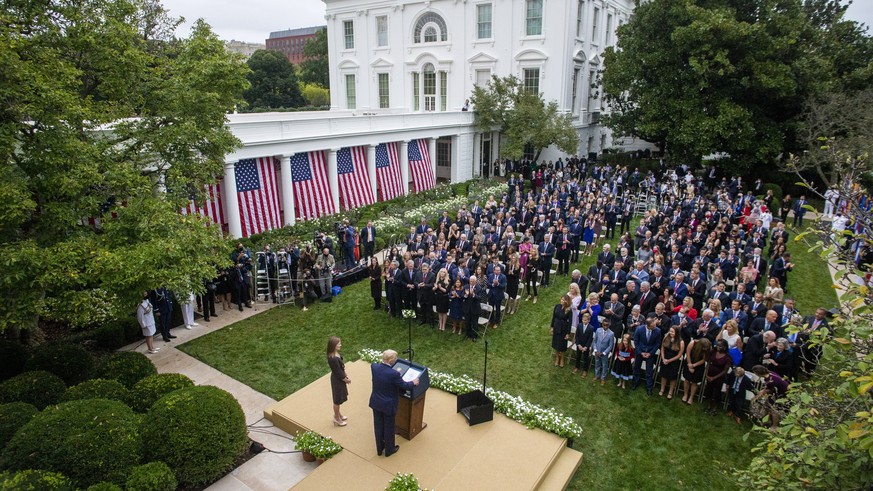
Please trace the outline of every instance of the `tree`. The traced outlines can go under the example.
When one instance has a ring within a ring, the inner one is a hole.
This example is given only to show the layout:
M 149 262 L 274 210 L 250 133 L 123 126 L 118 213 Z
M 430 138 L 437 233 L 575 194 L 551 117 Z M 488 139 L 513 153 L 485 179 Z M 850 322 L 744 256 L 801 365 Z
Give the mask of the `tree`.
M 330 105 L 330 97 L 329 90 L 316 84 L 305 84 L 301 83 L 301 91 L 302 95 L 308 104 L 311 106 L 318 107 Z
M 729 153 L 733 161 L 745 166 L 775 161 L 785 150 L 796 149 L 793 132 L 795 122 L 805 100 L 826 84 L 819 69 L 827 55 L 816 48 L 815 30 L 807 19 L 799 0 L 711 0 L 703 2 L 688 0 L 655 0 L 639 4 L 630 22 L 620 28 L 617 48 L 608 48 L 604 58 L 603 87 L 613 111 L 604 121 L 620 136 L 637 136 L 657 144 L 668 151 L 672 159 L 689 163 L 699 162 L 701 156 L 723 152 Z
M 62 0 L 53 2 L 6 2 L 0 27 L 0 94 L 4 103 L 0 113 L 0 262 L 4 270 L 0 285 L 7 299 L 0 308 L 0 330 L 36 327 L 40 318 L 89 328 L 111 318 L 129 316 L 144 290 L 164 285 L 177 292 L 202 291 L 202 280 L 215 274 L 215 268 L 228 262 L 226 244 L 216 227 L 208 227 L 200 220 L 177 213 L 192 193 L 203 199 L 203 186 L 222 174 L 225 155 L 240 143 L 225 126 L 226 114 L 238 103 L 245 84 L 246 65 L 226 53 L 222 43 L 202 20 L 195 23 L 187 39 L 164 39 L 176 22 L 149 0 Z
M 301 93 L 294 68 L 282 52 L 262 49 L 254 52 L 247 62 L 251 71 L 247 76 L 250 86 L 243 95 L 250 108 L 266 108 L 270 109 L 293 108 L 305 105 L 305 101 Z
M 576 154 L 579 137 L 570 115 L 559 111 L 557 103 L 553 101 L 546 103 L 539 94 L 529 93 L 517 77 L 513 76 L 501 78 L 493 76 L 485 87 L 475 86 L 471 99 L 474 109 L 474 124 L 478 131 L 487 132 L 497 130 L 507 136 L 507 144 L 501 147 L 501 152 L 504 156 L 514 159 L 522 158 L 528 145 L 535 149 L 535 161 L 543 150 L 553 144 L 568 154 Z
M 315 84 L 330 90 L 329 63 L 327 33 L 327 28 L 318 31 L 315 38 L 308 40 L 304 46 L 304 53 L 305 59 L 300 65 L 301 72 L 300 77 L 304 83 Z

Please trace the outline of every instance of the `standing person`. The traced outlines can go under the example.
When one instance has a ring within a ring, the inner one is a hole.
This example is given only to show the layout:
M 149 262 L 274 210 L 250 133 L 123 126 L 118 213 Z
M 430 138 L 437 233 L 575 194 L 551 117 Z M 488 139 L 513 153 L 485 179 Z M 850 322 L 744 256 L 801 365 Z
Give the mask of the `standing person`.
M 354 227 L 350 225 L 348 220 L 343 220 L 343 263 L 346 269 L 351 269 L 355 267 L 357 263 L 355 256 L 355 249 L 357 238 L 357 232 Z
M 683 401 L 689 405 L 693 404 L 693 400 L 699 385 L 702 381 L 704 376 L 704 366 L 712 347 L 710 340 L 706 338 L 691 340 L 686 349 L 686 362 L 683 373 Z
M 399 450 L 399 445 L 395 445 L 395 418 L 399 402 L 399 390 L 410 390 L 415 386 L 419 385 L 419 378 L 414 379 L 410 382 L 403 382 L 401 374 L 393 369 L 397 359 L 397 352 L 393 350 L 387 350 L 382 353 L 382 362 L 371 364 L 372 382 L 373 387 L 368 406 L 373 410 L 374 418 L 374 425 L 377 453 L 380 457 L 384 453 L 387 458 Z
M 478 284 L 478 280 L 477 276 L 473 275 L 469 277 L 469 284 L 465 287 L 463 313 L 466 320 L 466 335 L 475 342 L 478 338 L 477 325 L 479 317 L 481 313 L 481 304 L 485 301 L 486 297 L 484 288 Z
M 633 365 L 635 357 L 634 349 L 630 338 L 630 334 L 624 334 L 615 348 L 615 361 L 612 373 L 619 381 L 616 386 L 626 390 L 626 382 L 633 379 Z
M 424 263 L 415 275 L 416 290 L 416 299 L 420 308 L 419 325 L 428 325 L 433 326 L 434 285 L 436 277 L 431 271 L 428 265 Z
M 488 275 L 487 284 L 489 285 L 488 294 L 488 304 L 492 307 L 491 326 L 494 330 L 501 323 L 501 306 L 504 299 L 507 283 L 507 277 L 503 274 L 500 266 L 494 266 L 492 274 Z
M 705 374 L 706 380 L 704 388 L 704 396 L 709 402 L 708 414 L 717 415 L 722 386 L 727 372 L 732 367 L 732 360 L 728 352 L 728 342 L 720 338 L 716 343 L 716 349 L 709 354 L 707 369 Z
M 508 297 L 507 302 L 506 315 L 514 314 L 517 310 L 518 304 L 520 278 L 522 275 L 522 268 L 520 264 L 520 258 L 518 253 L 514 253 L 510 259 L 505 272 L 506 280 L 506 293 Z
M 792 205 L 792 199 L 790 194 L 786 194 L 783 198 L 780 204 L 779 214 L 781 222 L 787 224 L 787 218 L 788 214 L 791 209 Z
M 738 425 L 742 423 L 742 418 L 745 412 L 746 392 L 753 390 L 754 385 L 749 378 L 745 376 L 747 372 L 741 367 L 735 367 L 734 370 L 729 372 L 725 378 L 725 385 L 727 385 L 727 391 L 726 395 L 727 401 L 727 415 L 733 418 Z
M 351 382 L 344 368 L 344 362 L 340 351 L 342 347 L 341 339 L 335 336 L 331 336 L 327 344 L 327 359 L 331 372 L 330 380 L 332 393 L 334 417 L 333 415 L 333 422 L 335 426 L 346 426 L 347 417 L 342 415 L 340 407 L 348 398 L 348 386 Z
M 795 202 L 792 208 L 794 214 L 793 225 L 796 229 L 803 226 L 803 219 L 804 215 L 807 211 L 805 207 L 808 205 L 808 201 L 806 200 L 805 195 L 801 195 Z
M 555 254 L 555 246 L 552 242 L 552 238 L 550 234 L 546 234 L 543 241 L 539 244 L 538 249 L 539 257 L 540 255 L 539 267 L 543 274 L 543 279 L 542 284 L 545 288 L 549 286 L 549 277 L 552 264 L 552 260 Z
M 185 329 L 189 330 L 200 325 L 195 322 L 194 309 L 196 298 L 192 291 L 187 297 L 185 302 L 180 305 L 182 313 Z
M 370 289 L 371 295 L 374 301 L 374 310 L 381 310 L 382 288 L 382 269 L 379 264 L 378 259 L 374 256 L 370 256 L 370 263 L 368 270 L 370 281 Z
M 451 288 L 451 283 L 446 269 L 443 268 L 438 271 L 433 287 L 434 297 L 434 303 L 438 316 L 438 327 L 439 331 L 445 331 L 449 308 L 449 291 Z
M 364 256 L 368 258 L 372 257 L 374 253 L 376 233 L 372 220 L 369 220 L 365 228 L 361 230 L 360 238 L 363 243 L 364 247 Z
M 591 349 L 593 353 L 595 361 L 595 376 L 591 383 L 595 383 L 599 378 L 601 386 L 605 386 L 609 368 L 609 363 L 610 355 L 614 349 L 615 339 L 609 325 L 609 320 L 604 320 L 601 325 L 601 328 L 596 330 L 593 337 Z
M 555 305 L 550 326 L 550 334 L 552 337 L 552 347 L 555 351 L 555 366 L 564 368 L 565 355 L 567 348 L 567 341 L 570 335 L 571 319 L 572 315 L 571 308 L 571 301 L 569 296 L 565 294 L 562 296 L 559 304 Z
M 533 303 L 537 304 L 538 291 L 537 284 L 539 267 L 538 266 L 540 259 L 538 249 L 535 247 L 530 250 L 530 254 L 526 266 L 526 270 L 524 274 L 525 293 L 526 295 L 525 302 L 533 298 Z
M 170 334 L 170 324 L 173 307 L 173 303 L 171 293 L 164 286 L 152 291 L 150 300 L 159 315 L 161 333 L 164 342 L 169 342 L 177 336 Z
M 672 399 L 678 383 L 679 369 L 685 346 L 684 341 L 674 325 L 669 330 L 663 340 L 661 347 L 661 366 L 660 370 L 661 380 L 661 389 L 658 396 L 663 396 L 669 380 L 669 389 L 667 392 L 667 400 Z
M 217 314 L 215 308 L 215 302 L 218 289 L 218 279 L 214 278 L 210 280 L 204 280 L 204 284 L 205 292 L 201 295 L 202 311 L 205 322 L 210 322 L 210 316 L 217 317 Z
M 464 316 L 464 296 L 465 292 L 463 284 L 460 278 L 459 278 L 454 281 L 454 283 L 449 293 L 449 316 L 452 322 L 453 329 L 452 334 L 456 333 L 461 336 L 463 332 L 462 327 Z
M 573 373 L 577 373 L 581 366 L 583 379 L 587 378 L 588 370 L 590 363 L 590 359 L 591 349 L 593 342 L 594 335 L 597 329 L 591 322 L 591 315 L 587 312 L 581 315 L 581 320 L 576 329 L 575 336 L 575 341 L 577 352 L 577 356 Z
M 335 264 L 335 260 L 328 247 L 323 247 L 322 254 L 318 256 L 315 263 L 316 270 L 318 274 L 318 285 L 322 298 L 332 295 L 332 288 L 333 272 Z
M 656 354 L 660 347 L 662 338 L 660 329 L 656 329 L 655 319 L 648 319 L 645 325 L 641 325 L 635 330 L 633 339 L 637 355 L 634 362 L 634 375 L 633 390 L 639 386 L 641 377 L 641 364 L 646 361 L 646 390 L 648 395 L 652 395 L 654 383 L 654 367 L 656 360 Z
M 143 294 L 141 303 L 137 307 L 136 313 L 138 322 L 145 337 L 148 350 L 146 351 L 150 354 L 156 354 L 160 348 L 155 348 L 153 342 L 153 337 L 156 331 L 155 326 L 155 322 L 152 303 L 149 300 L 149 292 L 145 291 Z
M 232 310 L 232 291 L 233 289 L 230 272 L 233 269 L 219 268 L 217 271 L 216 285 L 217 285 L 216 293 L 218 300 L 222 305 L 222 311 Z

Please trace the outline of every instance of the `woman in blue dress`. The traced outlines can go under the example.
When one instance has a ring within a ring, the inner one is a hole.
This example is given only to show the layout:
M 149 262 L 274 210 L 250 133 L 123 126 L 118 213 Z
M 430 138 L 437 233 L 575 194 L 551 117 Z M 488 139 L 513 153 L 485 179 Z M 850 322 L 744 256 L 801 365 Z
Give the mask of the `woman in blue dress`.
M 462 322 L 464 317 L 463 310 L 463 299 L 464 288 L 460 279 L 456 279 L 449 293 L 449 317 L 451 320 L 453 328 L 452 333 L 462 334 Z
M 601 311 L 601 307 L 599 304 L 599 298 L 597 293 L 590 293 L 586 300 L 578 310 L 579 319 L 586 311 L 591 317 L 590 324 L 594 326 L 595 330 L 600 328 L 599 314 Z
M 590 255 L 594 244 L 595 222 L 593 215 L 589 214 L 585 221 L 583 231 L 582 240 L 586 245 L 585 251 L 585 255 Z

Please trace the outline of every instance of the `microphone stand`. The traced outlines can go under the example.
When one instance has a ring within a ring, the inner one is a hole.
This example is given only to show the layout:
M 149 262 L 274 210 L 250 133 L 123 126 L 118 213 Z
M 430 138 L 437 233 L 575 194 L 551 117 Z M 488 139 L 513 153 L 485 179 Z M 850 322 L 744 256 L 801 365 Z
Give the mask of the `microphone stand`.
M 403 352 L 403 354 L 409 354 L 409 361 L 412 362 L 414 361 L 414 356 L 415 352 L 412 346 L 412 327 L 414 318 L 410 318 L 408 321 L 408 349 Z
M 487 370 L 488 347 L 489 343 L 487 339 L 484 341 L 485 347 L 484 369 L 483 378 L 483 387 L 482 392 L 484 396 L 486 394 Z

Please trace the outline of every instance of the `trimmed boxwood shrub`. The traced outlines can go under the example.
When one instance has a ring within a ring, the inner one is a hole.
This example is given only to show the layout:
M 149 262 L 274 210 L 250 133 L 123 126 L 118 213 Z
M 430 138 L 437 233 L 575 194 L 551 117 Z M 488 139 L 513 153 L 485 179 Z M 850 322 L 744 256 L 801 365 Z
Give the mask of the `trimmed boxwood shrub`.
M 138 466 L 133 468 L 126 482 L 126 491 L 174 491 L 177 487 L 177 481 L 172 469 L 164 463 L 157 461 Z
M 23 345 L 19 343 L 4 340 L 0 342 L 0 381 L 10 378 L 23 372 L 25 364 L 30 356 L 29 350 Z
M 39 412 L 36 407 L 30 404 L 22 402 L 14 402 L 0 405 L 0 452 L 4 448 L 18 430 L 32 419 Z
M 88 399 L 67 402 L 48 408 L 36 416 L 16 433 L 0 455 L 0 467 L 16 470 L 27 469 L 45 469 L 64 473 L 78 485 L 83 487 L 103 481 L 123 484 L 133 466 L 140 462 L 142 454 L 142 443 L 139 432 L 139 417 L 127 406 L 120 402 L 103 399 Z
M 59 473 L 41 470 L 25 470 L 16 472 L 6 472 L 0 473 L 0 490 L 7 491 L 75 491 L 76 488 L 72 480 Z
M 32 404 L 41 410 L 47 406 L 59 402 L 67 387 L 61 378 L 51 373 L 44 371 L 34 371 L 20 374 L 0 384 L 0 403 L 25 402 Z
M 130 405 L 135 411 L 142 412 L 147 412 L 154 402 L 169 393 L 182 388 L 193 387 L 194 383 L 185 375 L 174 373 L 165 373 L 150 376 L 143 379 L 136 383 L 131 391 Z
M 77 384 L 88 379 L 94 365 L 94 358 L 85 349 L 77 345 L 67 343 L 65 344 L 49 344 L 41 346 L 33 351 L 33 354 L 25 366 L 26 371 L 33 371 L 42 370 L 50 372 L 62 378 L 68 386 Z
M 219 478 L 232 468 L 235 459 L 243 454 L 248 443 L 244 414 L 238 402 L 226 391 L 210 386 L 197 386 L 171 392 L 154 403 L 147 416 L 143 418 L 142 431 L 145 455 L 168 464 L 173 470 L 180 485 L 185 486 L 207 484 Z
M 130 391 L 118 381 L 114 380 L 96 379 L 92 379 L 67 389 L 62 398 L 62 401 L 67 401 L 99 398 L 119 401 L 129 405 L 131 396 Z
M 90 486 L 85 491 L 123 491 L 121 487 L 113 483 L 105 482 L 101 482 Z
M 100 363 L 94 373 L 95 377 L 110 380 L 116 380 L 128 388 L 132 388 L 138 381 L 148 376 L 156 374 L 157 370 L 150 360 L 142 353 L 129 351 L 115 353 L 110 356 Z

